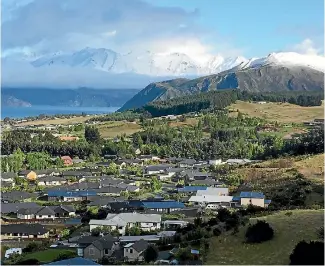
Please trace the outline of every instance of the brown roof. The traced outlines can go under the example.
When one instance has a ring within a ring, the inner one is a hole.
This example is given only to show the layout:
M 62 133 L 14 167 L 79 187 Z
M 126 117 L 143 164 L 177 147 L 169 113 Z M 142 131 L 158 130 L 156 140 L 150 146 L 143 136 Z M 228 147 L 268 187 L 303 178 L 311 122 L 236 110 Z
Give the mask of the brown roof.
M 79 138 L 75 136 L 61 136 L 58 138 L 62 141 L 72 141 L 80 139 Z

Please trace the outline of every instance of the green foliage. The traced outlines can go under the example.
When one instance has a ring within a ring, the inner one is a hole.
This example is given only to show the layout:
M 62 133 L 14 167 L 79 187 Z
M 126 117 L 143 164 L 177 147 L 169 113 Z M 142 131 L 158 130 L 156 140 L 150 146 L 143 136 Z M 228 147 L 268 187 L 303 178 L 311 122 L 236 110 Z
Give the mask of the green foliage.
M 85 129 L 85 138 L 87 142 L 92 143 L 99 143 L 100 139 L 100 134 L 98 128 L 91 126 L 86 126 Z
M 270 240 L 274 237 L 274 231 L 272 227 L 265 221 L 256 221 L 258 222 L 254 224 L 249 226 L 246 232 L 245 236 L 248 243 L 259 243 Z
M 160 190 L 162 186 L 161 182 L 156 178 L 158 177 L 153 177 L 150 183 L 151 184 L 151 188 L 153 192 L 158 191 Z
M 310 241 L 308 244 L 307 242 L 303 240 L 298 243 L 290 256 L 290 265 L 324 265 L 324 242 L 316 241 Z
M 46 169 L 50 167 L 52 162 L 50 157 L 49 154 L 42 152 L 31 152 L 33 153 L 28 153 L 26 157 L 27 164 L 29 169 L 37 170 L 41 170 Z
M 11 156 L 9 156 L 1 158 L 1 168 L 3 172 L 17 172 L 22 169 L 25 159 L 25 155 L 21 150 L 19 147 Z
M 119 175 L 119 169 L 118 165 L 117 165 L 113 162 L 111 163 L 110 163 L 108 167 L 105 170 L 106 174 L 111 175 Z

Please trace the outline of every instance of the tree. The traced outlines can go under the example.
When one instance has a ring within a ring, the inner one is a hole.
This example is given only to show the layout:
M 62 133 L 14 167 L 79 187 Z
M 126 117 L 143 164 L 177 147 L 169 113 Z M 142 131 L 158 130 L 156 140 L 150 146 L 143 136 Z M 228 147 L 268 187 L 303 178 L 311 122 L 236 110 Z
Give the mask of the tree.
M 49 155 L 49 154 L 42 152 L 33 152 L 27 154 L 26 159 L 28 166 L 29 169 L 37 170 L 41 170 L 49 168 L 51 164 L 51 159 Z
M 249 226 L 246 232 L 245 236 L 248 243 L 260 243 L 272 239 L 274 235 L 274 231 L 272 227 L 265 221 L 256 221 L 258 222 L 254 224 Z
M 86 126 L 85 129 L 85 138 L 87 142 L 92 143 L 99 143 L 100 141 L 100 134 L 98 128 L 97 128 L 93 126 Z
M 99 236 L 100 234 L 100 228 L 96 227 L 98 228 L 93 228 L 91 231 L 91 235 L 94 236 Z
M 154 191 L 158 191 L 160 190 L 162 186 L 161 182 L 156 178 L 158 177 L 153 177 L 151 183 L 151 189 Z
M 318 241 L 310 241 L 308 244 L 307 242 L 303 240 L 298 243 L 295 247 L 293 251 L 290 256 L 290 265 L 324 265 L 324 242 Z
M 61 168 L 64 167 L 64 161 L 60 158 L 59 157 L 55 159 L 55 165 L 57 168 Z
M 158 257 L 158 251 L 156 247 L 152 245 L 149 245 L 145 251 L 144 252 L 144 258 L 145 262 L 149 263 L 155 261 Z
M 70 234 L 70 230 L 68 229 L 63 229 L 60 234 L 62 238 L 67 238 Z

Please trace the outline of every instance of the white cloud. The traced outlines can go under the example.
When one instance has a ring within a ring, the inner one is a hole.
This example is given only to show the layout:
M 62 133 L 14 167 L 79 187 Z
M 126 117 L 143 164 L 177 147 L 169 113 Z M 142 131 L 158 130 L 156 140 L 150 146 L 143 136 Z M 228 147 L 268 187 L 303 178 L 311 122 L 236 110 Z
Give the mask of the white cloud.
M 322 50 L 321 48 L 317 48 L 315 44 L 311 39 L 308 38 L 302 41 L 302 42 L 295 45 L 292 48 L 293 51 L 298 53 L 312 55 L 317 55 L 321 54 Z

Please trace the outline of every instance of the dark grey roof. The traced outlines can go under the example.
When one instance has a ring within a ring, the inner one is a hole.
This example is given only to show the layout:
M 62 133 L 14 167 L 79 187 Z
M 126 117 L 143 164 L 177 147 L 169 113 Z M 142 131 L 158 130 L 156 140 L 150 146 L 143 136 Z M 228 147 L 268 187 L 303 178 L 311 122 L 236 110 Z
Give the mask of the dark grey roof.
M 179 173 L 185 171 L 185 169 L 183 168 L 170 168 L 166 170 L 169 174 L 169 172 L 174 173 L 172 172 L 176 173 Z
M 43 170 L 35 170 L 34 172 L 39 175 L 47 174 L 56 173 L 60 173 L 60 171 L 56 169 L 45 169 Z
M 93 236 L 89 235 L 91 236 L 83 236 L 81 237 L 77 240 L 76 241 L 78 244 L 83 245 L 89 245 L 95 241 L 101 238 L 97 236 Z
M 112 186 L 107 186 L 105 187 L 104 187 L 94 190 L 98 193 L 115 193 L 117 194 L 123 191 L 124 191 L 126 190 L 118 187 Z
M 39 207 L 37 208 L 23 208 L 18 210 L 17 214 L 26 215 L 36 214 L 41 208 L 42 208 L 44 207 Z
M 57 176 L 43 176 L 45 177 L 41 177 L 37 180 L 42 181 L 48 182 L 55 181 L 65 181 L 67 180 L 63 177 Z
M 13 183 L 11 182 L 1 181 L 1 186 L 4 187 L 12 187 L 13 185 Z
M 49 206 L 45 206 L 39 210 L 38 211 L 36 214 L 37 215 L 55 215 L 55 211 L 51 208 Z
M 19 177 L 21 175 L 23 175 L 24 176 L 30 173 L 31 172 L 33 171 L 31 170 L 22 170 L 18 172 Z
M 7 225 L 1 225 L 1 234 L 10 233 L 22 233 L 30 235 L 42 235 L 49 231 L 42 225 L 40 224 L 9 224 Z
M 192 159 L 185 159 L 179 162 L 181 164 L 186 164 L 191 165 L 196 163 L 196 160 Z
M 201 180 L 195 180 L 191 182 L 190 183 L 194 185 L 194 184 L 201 185 L 215 185 L 219 183 L 220 182 L 218 182 L 215 180 L 208 178 L 207 179 Z
M 62 172 L 62 176 L 89 176 L 91 175 L 89 171 L 84 171 L 78 170 L 80 171 L 66 171 Z
M 117 185 L 123 183 L 123 180 L 121 179 L 117 179 L 107 178 L 103 179 L 100 177 L 101 180 L 100 183 L 102 186 L 106 186 Z
M 165 170 L 172 167 L 174 165 L 166 164 L 161 164 L 157 165 L 151 165 L 146 167 L 146 170 L 149 171 L 156 171 Z
M 24 202 L 22 203 L 11 203 L 1 204 L 1 213 L 5 213 L 3 214 L 10 213 L 18 213 L 16 212 L 20 209 L 27 208 L 35 208 L 40 207 L 39 205 L 33 202 Z
M 148 242 L 142 239 L 138 241 L 133 244 L 132 247 L 134 249 L 138 252 L 140 253 L 141 252 L 147 249 L 148 245 L 149 245 Z
M 1 178 L 5 179 L 12 178 L 16 177 L 18 175 L 16 173 L 12 172 L 8 172 L 4 173 L 5 172 L 1 173 Z
M 87 205 L 90 206 L 102 206 L 106 205 L 110 203 L 117 202 L 122 202 L 126 200 L 122 197 L 118 197 L 102 196 L 95 196 L 95 198 L 91 200 L 93 201 Z
M 115 241 L 116 243 L 117 239 L 118 238 L 113 237 L 109 235 L 108 235 L 93 242 L 92 244 L 100 250 L 109 249 L 111 249 Z
M 65 210 L 69 212 L 75 212 L 76 210 L 74 206 L 72 205 L 61 205 L 60 207 Z
M 12 191 L 10 192 L 4 192 L 0 195 L 2 200 L 5 200 L 14 202 L 30 198 L 35 197 L 35 199 L 38 195 L 38 193 L 31 193 L 24 191 Z M 2 186 L 4 182 L 1 182 L 1 184 Z

